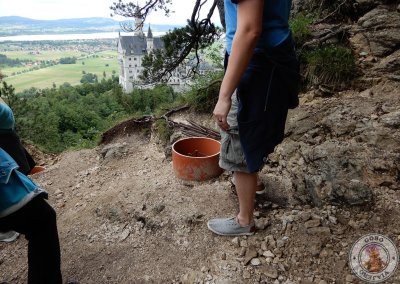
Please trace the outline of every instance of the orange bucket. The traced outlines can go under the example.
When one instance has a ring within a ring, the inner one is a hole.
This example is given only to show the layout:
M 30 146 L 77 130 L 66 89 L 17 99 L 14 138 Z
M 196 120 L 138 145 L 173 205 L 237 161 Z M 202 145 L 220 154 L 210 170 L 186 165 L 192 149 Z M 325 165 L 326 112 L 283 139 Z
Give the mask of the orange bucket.
M 218 166 L 219 156 L 221 146 L 219 141 L 210 138 L 202 137 L 191 137 L 182 139 L 174 143 L 172 147 L 172 153 L 173 169 L 176 176 L 181 179 L 195 181 L 203 181 L 217 176 L 221 174 L 223 170 Z
M 39 173 L 45 171 L 45 167 L 40 166 L 36 166 L 27 174 L 29 175 L 33 175 L 37 173 Z

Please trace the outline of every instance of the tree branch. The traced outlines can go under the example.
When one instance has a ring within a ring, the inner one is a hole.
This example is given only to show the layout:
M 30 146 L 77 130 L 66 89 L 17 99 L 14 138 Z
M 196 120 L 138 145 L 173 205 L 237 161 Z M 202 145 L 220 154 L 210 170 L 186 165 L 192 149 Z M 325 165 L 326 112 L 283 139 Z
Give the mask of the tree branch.
M 339 12 L 341 8 L 347 1 L 348 0 L 345 0 L 341 2 L 333 12 L 329 14 L 325 17 L 317 21 L 316 21 L 313 23 L 314 25 L 319 24 L 325 21 L 329 18 L 334 15 L 338 12 Z M 322 7 L 322 3 L 325 1 L 322 1 L 321 4 Z
M 117 1 L 119 2 L 114 2 L 110 8 L 114 14 L 111 14 L 111 16 L 118 15 L 122 16 L 126 18 L 132 18 L 139 17 L 145 20 L 148 15 L 151 11 L 163 10 L 168 17 L 171 12 L 168 6 L 171 4 L 172 0 L 148 0 L 141 8 L 139 5 L 132 2 L 125 3 L 121 0 Z
M 320 37 L 312 39 L 312 40 L 305 43 L 301 46 L 300 50 L 301 50 L 306 47 L 308 47 L 314 45 L 318 45 L 339 34 L 347 31 L 352 27 L 348 26 L 340 27 L 340 26 L 335 29 L 321 35 Z
M 163 50 L 154 50 L 145 56 L 142 64 L 144 70 L 140 77 L 145 83 L 164 82 L 168 80 L 174 72 L 193 53 L 194 64 L 186 75 L 186 77 L 196 74 L 200 63 L 199 50 L 211 45 L 215 40 L 219 38 L 221 31 L 211 22 L 211 18 L 214 13 L 217 5 L 221 15 L 221 8 L 223 11 L 223 1 L 219 0 L 196 0 L 191 16 L 186 26 L 182 28 L 176 29 L 162 37 L 165 49 Z M 143 23 L 150 11 L 160 9 L 164 10 L 168 16 L 170 11 L 167 7 L 173 0 L 148 0 L 142 8 L 130 2 L 126 4 L 121 0 L 115 3 L 110 7 L 116 15 L 120 15 L 129 18 L 140 17 Z M 204 5 L 208 1 L 213 1 L 212 5 L 204 19 L 199 20 L 200 14 Z M 121 26 L 124 30 L 131 31 L 135 30 L 130 23 L 123 23 Z

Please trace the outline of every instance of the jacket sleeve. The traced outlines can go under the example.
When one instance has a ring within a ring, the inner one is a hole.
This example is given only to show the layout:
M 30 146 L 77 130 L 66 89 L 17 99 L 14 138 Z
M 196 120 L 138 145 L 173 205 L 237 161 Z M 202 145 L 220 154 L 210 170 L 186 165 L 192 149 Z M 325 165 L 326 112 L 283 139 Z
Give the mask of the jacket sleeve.
M 0 129 L 13 129 L 15 125 L 15 120 L 11 108 L 4 104 L 0 103 Z
M 9 182 L 11 175 L 14 170 L 18 169 L 18 167 L 17 163 L 13 160 L 11 156 L 9 156 L 1 147 L 0 150 L 0 184 L 6 184 Z
M 1 148 L 10 155 L 19 166 L 19 171 L 23 173 L 23 174 L 27 174 L 34 168 L 35 164 L 34 160 L 32 158 L 26 150 L 22 144 L 18 136 L 15 131 L 16 130 L 10 129 L 0 129 L 0 148 Z

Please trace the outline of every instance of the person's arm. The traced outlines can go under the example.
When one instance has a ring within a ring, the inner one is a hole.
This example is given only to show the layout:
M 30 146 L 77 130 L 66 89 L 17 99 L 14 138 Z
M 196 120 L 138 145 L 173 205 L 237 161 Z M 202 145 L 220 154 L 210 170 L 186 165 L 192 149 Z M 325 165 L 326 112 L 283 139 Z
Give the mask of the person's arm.
M 3 104 L 7 105 L 5 101 L 0 97 L 0 104 Z
M 237 11 L 237 27 L 232 44 L 231 53 L 229 57 L 228 66 L 223 80 L 221 86 L 219 94 L 219 98 L 214 110 L 213 114 L 219 126 L 225 131 L 229 129 L 229 126 L 227 122 L 227 116 L 231 106 L 231 97 L 248 65 L 259 37 L 262 31 L 262 21 L 264 4 L 264 0 L 242 0 L 238 2 Z

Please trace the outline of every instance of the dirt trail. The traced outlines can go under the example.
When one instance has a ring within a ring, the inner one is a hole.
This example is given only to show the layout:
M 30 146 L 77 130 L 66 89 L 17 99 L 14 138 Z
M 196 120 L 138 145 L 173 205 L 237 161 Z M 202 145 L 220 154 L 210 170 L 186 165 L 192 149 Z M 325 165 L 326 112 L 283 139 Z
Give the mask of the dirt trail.
M 173 175 L 171 162 L 165 158 L 164 149 L 155 138 L 146 137 L 141 134 L 134 134 L 95 149 L 63 153 L 47 171 L 35 176 L 35 180 L 49 192 L 49 201 L 57 211 L 62 250 L 62 269 L 65 281 L 77 280 L 81 283 L 286 283 L 362 283 L 352 273 L 348 264 L 348 254 L 353 243 L 362 235 L 373 232 L 388 235 L 398 246 L 400 242 L 400 190 L 383 184 L 374 188 L 374 201 L 367 205 L 357 206 L 342 206 L 324 205 L 318 208 L 308 205 L 281 203 L 282 199 L 271 199 L 271 194 L 258 198 L 255 215 L 258 232 L 252 237 L 231 238 L 215 236 L 206 228 L 206 220 L 218 216 L 232 216 L 237 211 L 237 199 L 231 188 L 227 172 L 215 180 L 202 183 L 179 182 Z M 26 283 L 27 263 L 27 243 L 21 236 L 17 241 L 11 244 L 0 244 L 0 282 Z M 283 161 L 278 160 L 272 168 L 266 167 L 261 174 L 270 192 L 285 193 Z M 305 104 L 290 117 L 326 106 L 326 99 L 314 98 L 312 108 Z M 400 283 L 400 275 L 398 271 L 386 283 Z M 360 94 L 358 98 L 362 109 L 365 98 Z M 302 129 L 300 123 L 307 120 L 297 119 L 298 129 Z M 290 146 L 287 140 L 281 147 Z M 291 139 L 297 137 L 295 131 Z
M 59 232 L 61 239 L 64 279 L 69 280 L 75 279 L 83 283 L 140 283 L 145 281 L 158 282 L 179 280 L 189 269 L 198 270 L 208 265 L 213 254 L 224 251 L 228 242 L 216 238 L 207 231 L 204 221 L 212 216 L 234 212 L 235 205 L 230 196 L 227 182 L 214 181 L 198 184 L 182 184 L 172 176 L 170 162 L 164 159 L 164 155 L 157 146 L 144 137 L 133 136 L 120 142 L 123 146 L 122 156 L 104 161 L 96 150 L 86 150 L 64 153 L 57 164 L 49 168 L 47 172 L 34 178 L 50 193 L 50 203 L 55 206 L 58 213 Z M 26 271 L 26 241 L 21 237 L 16 243 L 0 246 L 1 279 L 13 283 L 24 283 Z

